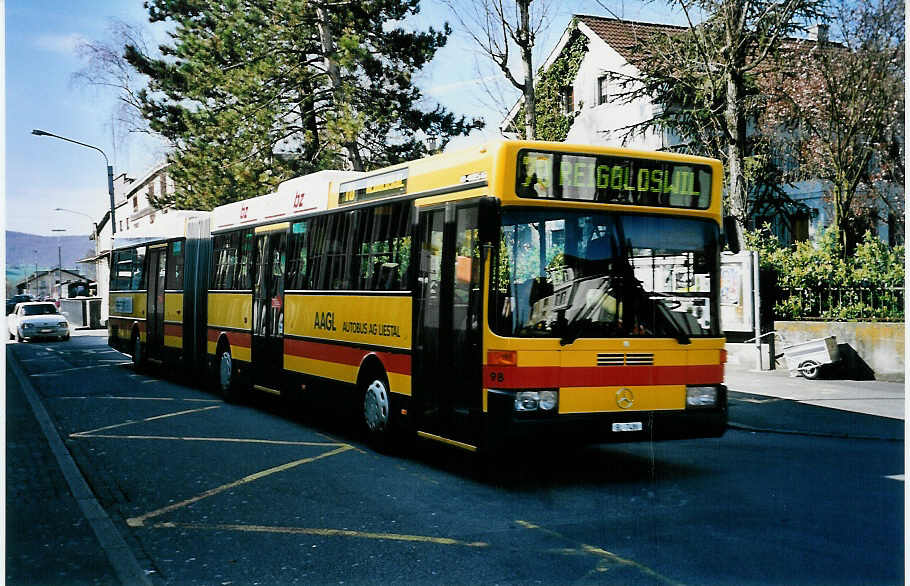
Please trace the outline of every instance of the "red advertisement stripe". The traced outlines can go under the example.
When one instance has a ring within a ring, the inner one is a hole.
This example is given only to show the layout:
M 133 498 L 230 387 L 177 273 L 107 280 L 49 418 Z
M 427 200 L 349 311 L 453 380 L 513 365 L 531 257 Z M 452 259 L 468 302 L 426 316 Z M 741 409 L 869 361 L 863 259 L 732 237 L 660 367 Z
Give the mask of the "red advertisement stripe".
M 490 386 L 507 389 L 516 388 L 578 387 L 601 386 L 627 386 L 689 384 L 714 384 L 723 382 L 723 365 L 668 366 L 617 366 L 595 367 L 544 367 L 484 366 L 484 381 L 497 381 Z
M 174 324 L 164 324 L 164 335 L 170 336 L 181 337 L 183 334 L 183 326 Z
M 225 331 L 214 328 L 208 328 L 207 333 L 207 338 L 209 342 L 217 342 L 222 333 L 226 335 L 229 342 L 232 346 L 247 348 L 251 348 L 251 334 L 244 332 Z
M 285 354 L 298 357 L 338 363 L 354 366 L 359 366 L 367 355 L 376 355 L 382 362 L 388 372 L 406 375 L 411 375 L 411 355 L 369 350 L 347 346 L 292 339 L 285 339 L 284 346 Z

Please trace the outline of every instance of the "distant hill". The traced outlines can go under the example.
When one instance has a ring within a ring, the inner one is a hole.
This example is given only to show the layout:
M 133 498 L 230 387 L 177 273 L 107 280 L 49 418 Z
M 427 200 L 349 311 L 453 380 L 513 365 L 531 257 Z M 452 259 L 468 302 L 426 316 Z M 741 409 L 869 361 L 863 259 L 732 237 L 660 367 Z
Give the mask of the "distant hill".
M 7 286 L 13 285 L 34 272 L 36 261 L 39 270 L 49 269 L 58 267 L 58 244 L 60 248 L 60 255 L 62 262 L 62 268 L 76 270 L 94 280 L 94 264 L 76 264 L 77 260 L 94 255 L 94 241 L 90 240 L 88 235 L 43 236 L 6 230 L 6 273 Z

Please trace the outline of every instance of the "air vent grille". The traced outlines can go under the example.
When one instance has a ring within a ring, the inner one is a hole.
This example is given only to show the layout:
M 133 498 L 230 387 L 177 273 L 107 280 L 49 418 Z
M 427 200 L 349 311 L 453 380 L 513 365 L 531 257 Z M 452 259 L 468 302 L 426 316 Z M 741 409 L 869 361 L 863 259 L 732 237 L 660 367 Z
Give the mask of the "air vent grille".
M 597 356 L 597 366 L 604 366 L 641 365 L 654 365 L 654 357 L 653 353 L 631 353 L 627 354 L 617 353 L 599 353 Z

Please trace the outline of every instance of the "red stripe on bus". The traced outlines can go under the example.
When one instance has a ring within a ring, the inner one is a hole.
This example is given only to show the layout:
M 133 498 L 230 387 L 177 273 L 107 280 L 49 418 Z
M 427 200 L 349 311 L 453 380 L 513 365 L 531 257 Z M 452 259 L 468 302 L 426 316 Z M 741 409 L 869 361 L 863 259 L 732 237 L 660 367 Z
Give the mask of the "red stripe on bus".
M 319 360 L 355 366 L 359 366 L 367 355 L 374 354 L 380 359 L 388 372 L 411 376 L 411 355 L 378 351 L 347 346 L 292 339 L 285 339 L 284 344 L 285 354 L 297 357 Z
M 691 384 L 714 384 L 723 382 L 723 366 L 719 364 L 710 365 L 670 366 L 613 366 L 591 367 L 542 367 L 484 366 L 483 370 L 485 383 L 492 387 L 509 389 L 526 388 L 620 386 Z
M 214 328 L 208 328 L 207 340 L 211 342 L 217 342 L 222 334 L 226 335 L 229 342 L 232 346 L 242 347 L 247 348 L 251 348 L 251 334 L 244 332 L 225 331 Z
M 183 326 L 174 324 L 164 324 L 164 334 L 170 336 L 178 336 L 178 337 L 183 335 Z

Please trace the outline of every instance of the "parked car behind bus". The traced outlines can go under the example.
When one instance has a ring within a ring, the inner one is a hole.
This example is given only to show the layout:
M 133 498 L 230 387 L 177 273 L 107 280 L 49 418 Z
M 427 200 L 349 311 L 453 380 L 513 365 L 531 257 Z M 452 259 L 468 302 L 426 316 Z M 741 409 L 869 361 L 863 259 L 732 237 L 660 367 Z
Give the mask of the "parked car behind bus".
M 20 342 L 40 337 L 55 338 L 67 341 L 70 337 L 69 325 L 66 319 L 52 302 L 26 302 L 17 304 L 13 313 L 7 316 L 7 321 L 10 339 L 15 339 Z

